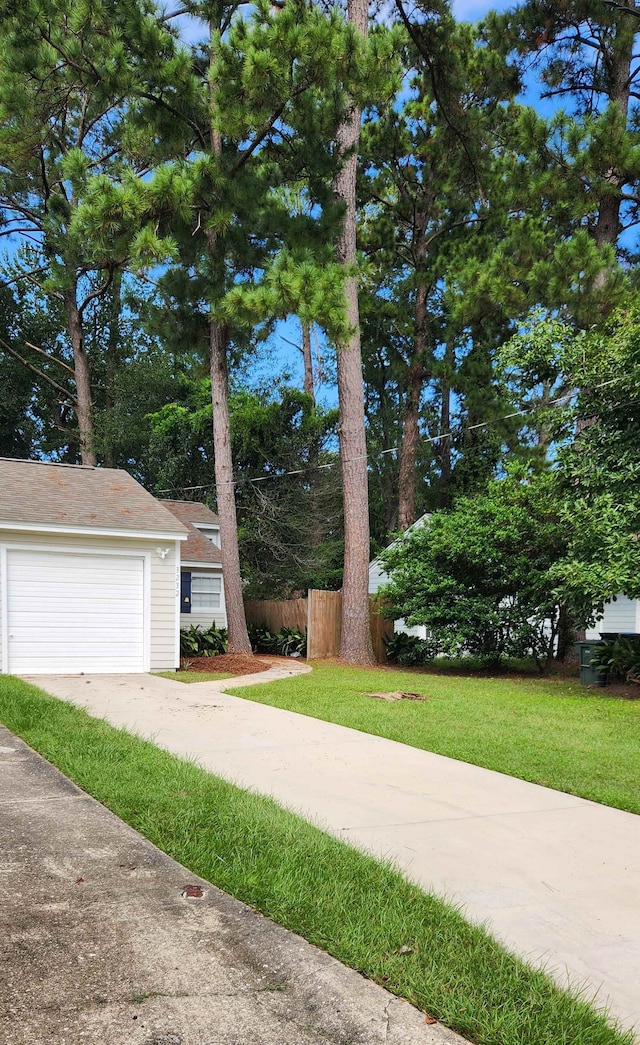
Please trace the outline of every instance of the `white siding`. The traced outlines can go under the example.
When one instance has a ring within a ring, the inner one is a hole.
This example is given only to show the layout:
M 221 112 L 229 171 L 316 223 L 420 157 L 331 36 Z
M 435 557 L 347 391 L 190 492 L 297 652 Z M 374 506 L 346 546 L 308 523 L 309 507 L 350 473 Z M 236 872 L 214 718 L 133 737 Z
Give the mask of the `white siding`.
M 605 605 L 603 615 L 593 628 L 587 629 L 586 634 L 587 639 L 598 639 L 601 632 L 634 632 L 639 631 L 640 604 L 639 600 L 631 600 L 621 595 L 615 600 Z
M 204 630 L 208 629 L 214 622 L 218 628 L 227 628 L 227 619 L 225 609 L 223 608 L 219 610 L 212 609 L 206 610 L 195 610 L 188 614 L 180 613 L 180 628 L 187 628 L 191 626 L 196 626 Z
M 369 594 L 376 594 L 383 585 L 387 584 L 389 580 L 389 576 L 383 569 L 379 560 L 375 559 L 370 563 L 369 570 L 369 585 L 368 590 Z
M 427 638 L 427 630 L 425 625 L 407 626 L 403 618 L 400 618 L 394 621 L 394 633 L 404 633 L 410 636 L 416 637 L 423 640 Z
M 177 592 L 179 559 L 176 553 L 178 542 L 165 541 L 161 550 L 167 553 L 163 559 L 157 552 L 158 541 L 132 538 L 68 536 L 53 534 L 4 531 L 0 539 L 0 551 L 12 548 L 29 548 L 65 553 L 81 551 L 100 556 L 115 552 L 138 558 L 146 556 L 149 577 L 146 581 L 146 597 L 148 601 L 148 654 L 151 671 L 171 670 L 176 667 L 176 637 L 178 606 Z M 4 630 L 8 606 L 6 576 L 0 570 L 0 595 L 4 612 L 0 617 L 0 663 L 5 639 Z M 95 640 L 99 642 L 99 629 Z
M 389 576 L 383 569 L 379 560 L 375 559 L 370 563 L 369 570 L 369 586 L 368 590 L 370 595 L 376 594 L 382 586 L 387 584 L 389 580 Z M 426 627 L 421 625 L 410 627 L 406 625 L 404 619 L 399 619 L 394 622 L 394 633 L 402 632 L 422 639 L 426 639 Z

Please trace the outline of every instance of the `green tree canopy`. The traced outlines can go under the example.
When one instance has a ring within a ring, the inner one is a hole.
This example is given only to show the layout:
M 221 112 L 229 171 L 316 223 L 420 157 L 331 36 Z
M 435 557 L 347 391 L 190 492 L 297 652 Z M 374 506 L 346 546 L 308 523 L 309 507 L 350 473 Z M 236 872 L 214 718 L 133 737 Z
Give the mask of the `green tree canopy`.
M 381 555 L 384 567 L 390 572 L 391 582 L 385 590 L 396 616 L 404 618 L 408 625 L 425 625 L 433 652 L 450 655 L 474 654 L 496 663 L 509 656 L 521 657 L 531 655 L 543 661 L 552 656 L 560 615 L 560 601 L 554 590 L 553 569 L 566 552 L 566 534 L 555 507 L 555 481 L 553 475 L 536 475 L 518 468 L 505 478 L 491 482 L 485 492 L 472 498 L 460 498 L 452 510 L 435 512 L 428 523 L 412 529 Z

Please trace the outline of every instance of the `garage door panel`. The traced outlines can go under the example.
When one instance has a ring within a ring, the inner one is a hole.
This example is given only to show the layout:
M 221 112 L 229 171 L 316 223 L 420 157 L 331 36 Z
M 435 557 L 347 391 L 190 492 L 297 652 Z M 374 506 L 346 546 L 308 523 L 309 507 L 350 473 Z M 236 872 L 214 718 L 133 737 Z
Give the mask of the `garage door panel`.
M 9 671 L 15 673 L 59 673 L 144 671 L 144 560 L 140 555 L 120 556 L 49 551 L 9 549 L 7 553 L 7 618 Z
M 82 609 L 62 613 L 60 605 L 53 602 L 47 605 L 39 604 L 38 609 L 38 618 L 50 617 L 52 626 L 67 627 L 68 622 L 75 621 L 80 627 L 89 617 L 97 626 L 102 620 L 105 627 L 109 625 L 109 621 L 104 622 L 104 616 L 98 611 L 82 611 Z M 29 607 L 22 606 L 15 609 L 12 615 L 12 621 L 22 620 L 27 621 L 34 621 L 34 610 L 33 605 Z M 122 614 L 115 626 L 119 628 L 122 621 L 127 620 L 134 622 L 139 620 L 143 605 L 142 601 L 129 612 Z

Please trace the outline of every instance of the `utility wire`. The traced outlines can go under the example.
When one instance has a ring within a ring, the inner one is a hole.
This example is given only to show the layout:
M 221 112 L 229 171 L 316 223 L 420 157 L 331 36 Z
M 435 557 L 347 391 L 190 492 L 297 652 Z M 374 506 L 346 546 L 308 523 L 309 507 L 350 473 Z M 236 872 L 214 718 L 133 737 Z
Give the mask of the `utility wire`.
M 201 485 L 169 488 L 157 491 L 157 494 L 185 493 L 213 489 L 217 486 L 231 486 L 235 487 L 248 483 L 255 483 L 313 472 L 323 469 L 330 469 L 344 463 L 339 459 L 331 462 L 268 475 L 253 477 L 245 477 L 219 484 L 213 482 Z M 486 428 L 498 422 L 532 414 L 539 410 L 562 405 L 578 394 L 577 390 L 573 390 L 543 405 L 515 411 L 490 420 L 471 425 L 454 428 L 447 432 L 421 438 L 423 443 L 435 443 L 464 433 Z M 397 446 L 380 451 L 376 455 L 368 454 L 349 459 L 345 463 L 382 456 L 398 452 L 400 447 Z M 592 387 L 589 391 L 595 391 L 623 380 L 623 375 Z

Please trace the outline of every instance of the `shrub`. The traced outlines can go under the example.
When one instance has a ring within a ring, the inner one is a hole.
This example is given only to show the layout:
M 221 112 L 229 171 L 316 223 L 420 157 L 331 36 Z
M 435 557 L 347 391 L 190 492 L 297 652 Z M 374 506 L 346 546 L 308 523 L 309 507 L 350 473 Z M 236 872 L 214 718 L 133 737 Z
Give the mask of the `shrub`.
M 181 629 L 180 636 L 180 647 L 181 657 L 187 657 L 214 656 L 225 653 L 227 648 L 228 634 L 227 629 L 219 628 L 213 623 L 209 629 L 203 629 L 196 625 L 192 625 L 185 629 Z
M 427 639 L 421 639 L 403 632 L 398 632 L 385 640 L 386 654 L 389 659 L 403 666 L 420 666 L 432 661 L 438 651 L 434 644 Z
M 307 642 L 306 633 L 294 628 L 285 627 L 276 633 L 271 632 L 266 626 L 251 624 L 248 628 L 249 636 L 254 652 L 275 654 L 285 656 L 291 656 L 295 654 L 302 656 L 306 655 Z
M 553 569 L 565 551 L 565 533 L 554 509 L 555 481 L 552 474 L 537 475 L 516 466 L 505 478 L 489 483 L 485 493 L 458 499 L 451 510 L 435 512 L 427 525 L 411 529 L 380 556 L 391 583 L 381 590 L 391 604 L 394 618 L 403 618 L 409 626 L 425 625 L 435 653 L 455 657 L 470 654 L 497 666 L 509 658 L 532 656 L 543 664 L 552 657 L 561 615 L 561 606 L 554 586 Z M 419 656 L 417 647 L 403 656 Z
M 598 673 L 607 677 L 609 681 L 631 682 L 640 684 L 640 639 L 628 636 L 621 636 L 613 641 L 607 641 L 595 649 L 591 658 L 591 664 L 597 669 Z

